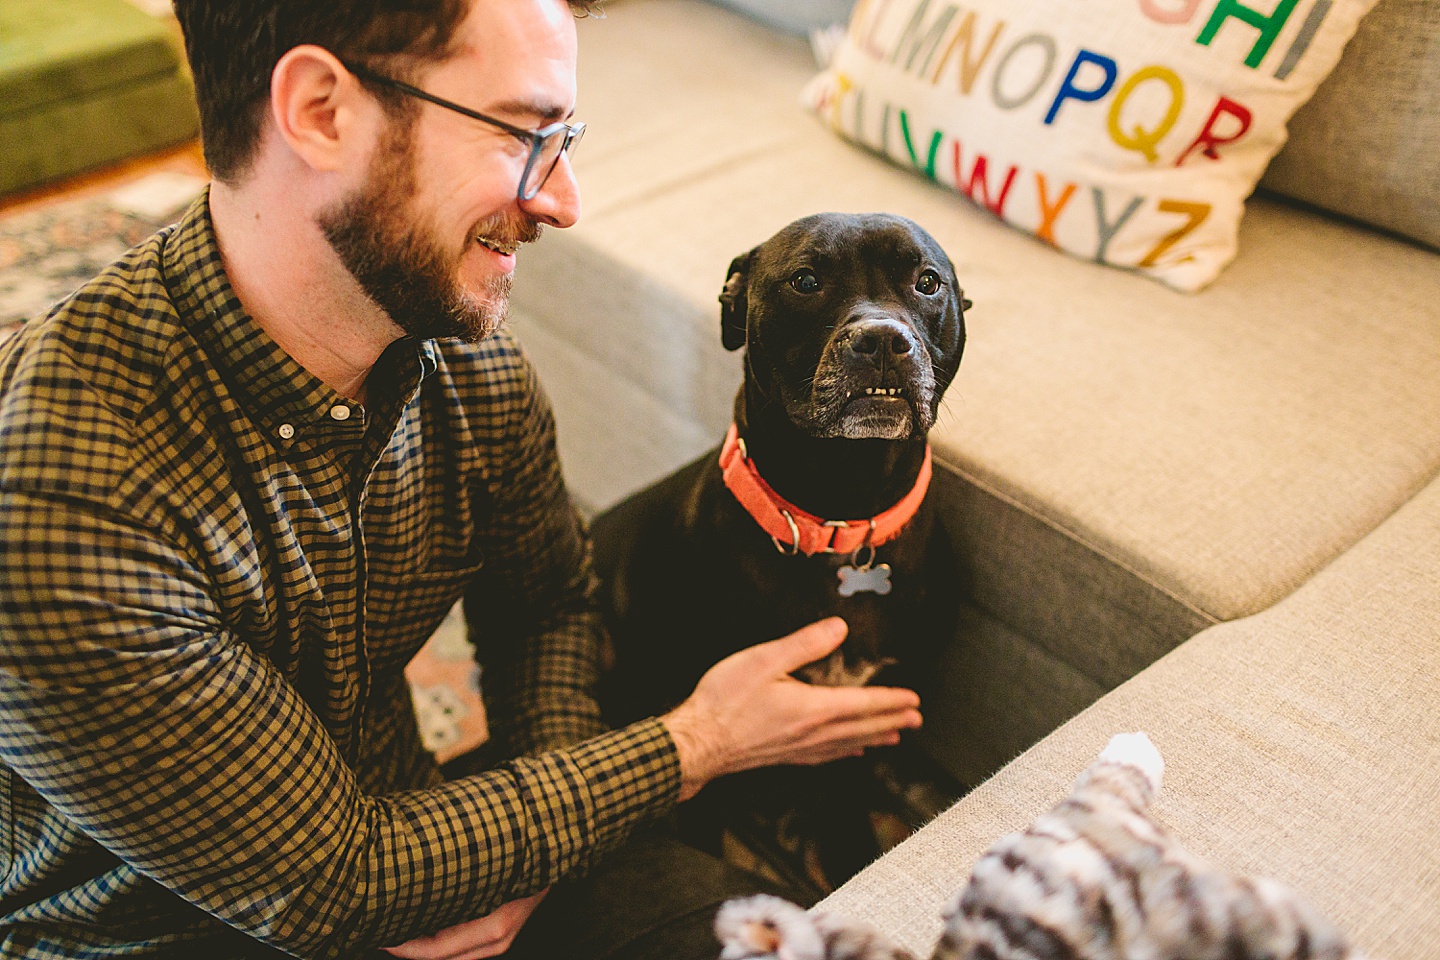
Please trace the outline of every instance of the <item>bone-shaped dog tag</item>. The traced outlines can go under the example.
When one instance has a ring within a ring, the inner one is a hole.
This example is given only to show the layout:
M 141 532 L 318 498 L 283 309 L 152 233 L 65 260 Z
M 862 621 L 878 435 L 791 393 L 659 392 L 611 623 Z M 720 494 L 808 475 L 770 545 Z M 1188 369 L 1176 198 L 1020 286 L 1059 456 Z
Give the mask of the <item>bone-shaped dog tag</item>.
M 840 567 L 837 572 L 840 584 L 838 590 L 840 597 L 848 597 L 860 592 L 873 592 L 884 596 L 892 591 L 890 579 L 891 569 L 887 563 L 859 568 L 848 565 Z

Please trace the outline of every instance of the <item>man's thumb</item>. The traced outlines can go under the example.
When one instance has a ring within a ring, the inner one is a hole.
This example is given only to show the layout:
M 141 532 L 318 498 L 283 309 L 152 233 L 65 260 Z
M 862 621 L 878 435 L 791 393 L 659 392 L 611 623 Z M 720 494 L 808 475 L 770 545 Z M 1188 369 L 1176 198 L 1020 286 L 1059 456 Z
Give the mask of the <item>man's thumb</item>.
M 805 626 L 791 634 L 771 642 L 769 646 L 773 653 L 775 665 L 779 671 L 787 674 L 807 664 L 826 657 L 841 645 L 848 632 L 848 625 L 841 617 L 831 617 Z

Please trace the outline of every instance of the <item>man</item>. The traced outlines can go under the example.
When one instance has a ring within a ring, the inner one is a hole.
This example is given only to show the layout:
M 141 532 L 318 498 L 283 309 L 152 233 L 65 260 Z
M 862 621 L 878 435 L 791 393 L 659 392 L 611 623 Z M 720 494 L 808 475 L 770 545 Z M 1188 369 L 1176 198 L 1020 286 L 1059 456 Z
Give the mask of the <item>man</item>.
M 741 653 L 714 668 L 679 709 L 614 732 L 603 729 L 591 693 L 598 661 L 589 549 L 559 477 L 550 412 L 528 364 L 501 327 L 517 245 L 578 218 L 578 193 L 566 153 L 576 143 L 574 11 L 558 0 L 177 0 L 200 103 L 211 188 L 183 217 L 0 348 L 0 957 L 255 956 L 277 951 L 301 957 L 488 957 L 515 946 L 527 956 L 698 957 L 715 898 L 743 886 L 733 872 L 652 832 L 627 837 L 720 774 L 768 764 L 820 762 L 892 741 L 921 720 L 910 691 L 810 689 L 787 674 L 838 646 L 844 626 L 831 620 Z M 484 668 L 496 764 L 446 781 L 419 744 L 402 668 L 462 592 Z

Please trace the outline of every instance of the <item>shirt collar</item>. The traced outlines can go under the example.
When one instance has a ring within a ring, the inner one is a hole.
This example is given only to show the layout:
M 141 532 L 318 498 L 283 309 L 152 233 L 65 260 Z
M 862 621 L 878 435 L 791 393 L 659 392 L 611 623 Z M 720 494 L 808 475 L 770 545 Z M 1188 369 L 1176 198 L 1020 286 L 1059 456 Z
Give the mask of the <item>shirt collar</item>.
M 237 298 L 225 271 L 210 213 L 208 189 L 191 206 L 167 238 L 162 256 L 162 270 L 174 305 L 181 320 L 244 408 L 281 448 L 288 448 L 303 431 L 323 428 L 324 424 L 344 422 L 337 408 L 358 412 L 359 405 L 336 392 L 294 360 L 253 320 Z M 413 361 L 406 357 L 399 383 L 410 388 L 400 404 L 408 403 L 424 378 L 437 369 L 437 354 L 433 342 L 408 340 L 394 345 L 391 350 L 413 350 Z

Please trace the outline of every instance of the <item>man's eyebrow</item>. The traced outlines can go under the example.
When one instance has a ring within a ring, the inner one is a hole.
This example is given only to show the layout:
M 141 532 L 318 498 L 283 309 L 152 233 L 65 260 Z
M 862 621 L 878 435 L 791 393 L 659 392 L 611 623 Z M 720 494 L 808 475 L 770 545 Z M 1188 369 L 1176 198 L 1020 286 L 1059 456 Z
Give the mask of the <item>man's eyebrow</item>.
M 546 124 L 570 119 L 574 114 L 574 110 L 555 104 L 515 99 L 492 105 L 487 112 L 491 112 L 514 116 L 531 116 L 540 118 Z

